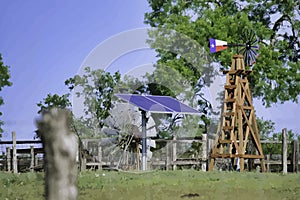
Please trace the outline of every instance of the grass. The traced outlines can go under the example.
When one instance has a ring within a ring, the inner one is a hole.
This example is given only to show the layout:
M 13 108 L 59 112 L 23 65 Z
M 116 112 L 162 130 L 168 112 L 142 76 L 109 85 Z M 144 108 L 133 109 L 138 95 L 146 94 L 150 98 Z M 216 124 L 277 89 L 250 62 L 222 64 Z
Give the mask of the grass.
M 229 200 L 240 199 L 300 199 L 300 174 L 288 174 L 286 175 L 276 174 L 221 172 L 207 173 L 196 171 L 158 171 L 142 173 L 118 172 L 96 171 L 79 174 L 78 179 L 79 200 L 117 199 L 132 200 L 136 199 L 140 200 L 145 199 L 161 199 L 165 200 L 170 199 L 231 199 Z M 0 172 L 0 199 L 20 199 L 43 199 L 44 189 L 43 173 L 12 174 Z

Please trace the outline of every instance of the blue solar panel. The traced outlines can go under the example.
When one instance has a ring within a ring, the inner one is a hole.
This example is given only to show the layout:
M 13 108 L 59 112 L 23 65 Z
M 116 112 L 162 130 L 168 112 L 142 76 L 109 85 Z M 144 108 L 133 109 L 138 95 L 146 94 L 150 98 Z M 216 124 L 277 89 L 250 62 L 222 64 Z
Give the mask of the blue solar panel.
M 116 96 L 138 107 L 143 110 L 152 112 L 161 113 L 177 113 L 196 114 L 200 114 L 200 112 L 191 107 L 188 106 L 171 97 L 167 96 L 162 96 L 146 95 L 146 96 L 131 94 L 116 94 Z

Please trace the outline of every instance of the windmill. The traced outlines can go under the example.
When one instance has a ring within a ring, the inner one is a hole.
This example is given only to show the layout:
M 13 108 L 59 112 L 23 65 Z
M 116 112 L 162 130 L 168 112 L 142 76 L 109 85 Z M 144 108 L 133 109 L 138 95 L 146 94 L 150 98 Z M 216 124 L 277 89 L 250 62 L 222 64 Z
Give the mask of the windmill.
M 225 91 L 223 107 L 223 112 L 221 115 L 221 126 L 220 131 L 216 136 L 214 146 L 211 153 L 209 170 L 213 171 L 216 159 L 225 158 L 231 159 L 231 163 L 237 170 L 244 171 L 244 167 L 245 159 L 251 160 L 260 159 L 261 169 L 265 173 L 264 157 L 260 141 L 255 114 L 252 98 L 247 77 L 252 71 L 250 70 L 246 70 L 245 65 L 249 66 L 253 65 L 258 54 L 257 52 L 258 48 L 257 41 L 254 31 L 246 31 L 242 36 L 243 44 L 229 44 L 225 41 L 214 39 L 210 39 L 210 51 L 213 53 L 227 49 L 229 47 L 234 47 L 238 48 L 238 54 L 233 56 L 230 70 L 223 70 L 223 74 L 226 74 L 226 83 L 224 87 Z

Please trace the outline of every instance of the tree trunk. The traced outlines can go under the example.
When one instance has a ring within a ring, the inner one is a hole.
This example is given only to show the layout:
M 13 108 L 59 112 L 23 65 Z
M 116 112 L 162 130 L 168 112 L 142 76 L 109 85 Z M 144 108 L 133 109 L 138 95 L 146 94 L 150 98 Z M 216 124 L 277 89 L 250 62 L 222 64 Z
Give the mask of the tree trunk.
M 77 174 L 76 155 L 77 149 L 77 136 L 69 130 L 71 118 L 68 111 L 64 110 L 53 109 L 49 112 L 43 113 L 42 120 L 37 121 L 39 137 L 40 135 L 45 151 L 45 192 L 47 200 L 77 200 L 77 188 L 76 184 Z

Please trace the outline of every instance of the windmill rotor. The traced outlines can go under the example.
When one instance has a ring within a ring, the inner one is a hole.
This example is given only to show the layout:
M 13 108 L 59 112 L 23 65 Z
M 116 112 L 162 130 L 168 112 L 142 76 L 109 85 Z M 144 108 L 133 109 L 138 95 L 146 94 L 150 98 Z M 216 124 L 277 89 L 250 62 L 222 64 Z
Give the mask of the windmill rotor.
M 243 55 L 244 59 L 244 62 L 246 66 L 252 66 L 256 61 L 257 56 L 258 58 L 258 48 L 259 50 L 258 40 L 254 31 L 252 30 L 247 30 L 242 33 L 241 37 L 242 43 L 233 44 L 229 44 L 225 41 L 212 38 L 210 38 L 210 52 L 213 53 L 227 49 L 227 47 L 235 47 L 239 48 L 238 53 Z
M 259 48 L 258 44 L 258 40 L 255 33 L 251 30 L 247 30 L 242 34 L 241 38 L 244 44 L 244 46 L 240 49 L 239 53 L 243 55 L 244 57 L 244 59 L 245 65 L 249 66 L 253 65 L 256 61 L 258 54 L 257 52 Z

